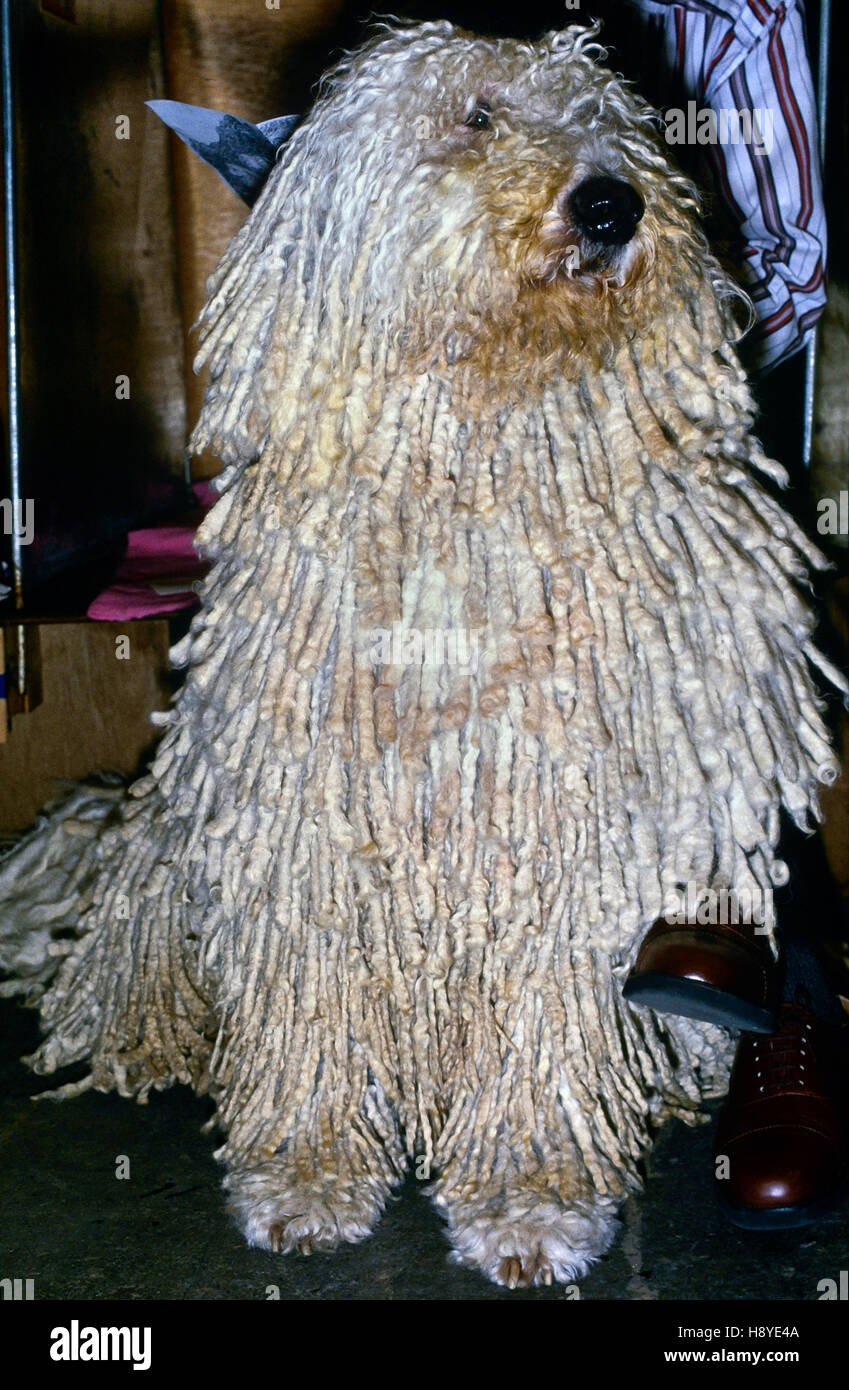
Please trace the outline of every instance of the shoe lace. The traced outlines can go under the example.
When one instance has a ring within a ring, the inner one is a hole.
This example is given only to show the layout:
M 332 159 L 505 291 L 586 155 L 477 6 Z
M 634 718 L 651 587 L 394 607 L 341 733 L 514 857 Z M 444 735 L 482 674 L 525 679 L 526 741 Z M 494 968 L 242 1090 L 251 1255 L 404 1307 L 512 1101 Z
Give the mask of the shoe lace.
M 772 1035 L 756 1037 L 752 1046 L 752 1059 L 758 1091 L 763 1097 L 809 1085 L 810 1074 L 815 1068 L 816 1060 L 812 1036 L 812 1023 L 789 1012 L 778 1032 Z

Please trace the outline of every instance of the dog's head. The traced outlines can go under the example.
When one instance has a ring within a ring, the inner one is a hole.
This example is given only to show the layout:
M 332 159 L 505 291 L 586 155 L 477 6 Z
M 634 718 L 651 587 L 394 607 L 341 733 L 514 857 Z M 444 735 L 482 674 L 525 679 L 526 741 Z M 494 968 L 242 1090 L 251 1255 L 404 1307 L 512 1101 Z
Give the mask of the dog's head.
M 529 355 L 596 362 L 625 335 L 653 330 L 661 303 L 674 292 L 679 303 L 704 271 L 706 247 L 695 227 L 695 190 L 671 168 L 651 110 L 597 61 L 604 53 L 594 41 L 595 29 L 572 27 L 534 43 L 476 38 L 443 23 L 386 32 L 332 73 L 303 139 L 311 154 L 325 237 L 334 237 L 337 253 L 351 268 L 359 260 L 370 311 L 394 321 L 395 333 L 414 350 L 436 347 L 460 357 L 485 350 L 490 362 Z
M 639 338 L 651 340 L 660 356 L 680 314 L 701 300 L 713 310 L 729 289 L 696 223 L 697 199 L 691 184 L 670 166 L 652 113 L 623 82 L 601 66 L 595 28 L 571 27 L 533 42 L 479 38 L 441 22 L 384 31 L 326 77 L 314 108 L 284 149 L 251 218 L 224 263 L 211 306 L 221 306 L 223 293 L 262 310 L 248 329 L 252 353 L 274 350 L 279 361 L 304 341 L 338 381 L 362 371 L 474 373 L 478 399 L 518 381 L 525 390 L 558 374 L 573 377 L 611 362 L 622 345 Z M 263 285 L 253 297 L 237 282 L 239 264 Z M 724 315 L 713 312 L 715 343 L 727 336 Z

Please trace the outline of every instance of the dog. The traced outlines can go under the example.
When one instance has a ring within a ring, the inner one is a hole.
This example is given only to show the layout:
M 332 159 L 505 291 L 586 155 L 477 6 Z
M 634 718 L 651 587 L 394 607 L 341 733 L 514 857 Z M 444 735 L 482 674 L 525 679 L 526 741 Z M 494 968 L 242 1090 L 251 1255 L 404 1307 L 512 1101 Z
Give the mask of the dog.
M 171 655 L 188 672 L 148 772 L 129 789 L 78 787 L 0 865 L 2 962 L 41 1016 L 47 1036 L 30 1062 L 39 1073 L 85 1059 L 87 1085 L 139 1098 L 179 1080 L 215 1098 L 229 1205 L 250 1245 L 306 1253 L 365 1238 L 411 1164 L 444 1217 L 454 1257 L 507 1287 L 575 1280 L 609 1246 L 657 1125 L 672 1113 L 691 1119 L 727 1086 L 732 1035 L 714 1026 L 631 1010 L 620 993 L 644 931 L 691 885 L 764 897 L 787 871 L 775 855 L 782 804 L 802 827 L 818 817 L 817 786 L 838 776 L 811 667 L 848 689 L 811 642 L 812 619 L 798 590 L 821 556 L 758 479 L 784 480 L 752 435 L 753 404 L 734 349 L 740 298 L 699 231 L 696 190 L 671 166 L 652 112 L 604 66 L 595 28 L 570 27 L 533 43 L 481 38 L 440 22 L 384 28 L 329 75 L 211 281 L 199 342 L 211 379 L 192 445 L 221 457 L 220 497 L 197 537 L 213 564 L 192 629 Z

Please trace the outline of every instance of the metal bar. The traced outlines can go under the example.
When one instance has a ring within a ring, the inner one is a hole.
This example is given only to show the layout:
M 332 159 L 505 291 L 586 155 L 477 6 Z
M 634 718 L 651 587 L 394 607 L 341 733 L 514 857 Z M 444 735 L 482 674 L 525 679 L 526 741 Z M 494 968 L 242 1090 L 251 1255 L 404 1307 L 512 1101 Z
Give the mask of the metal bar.
M 831 18 L 831 0 L 821 0 L 817 90 L 817 102 L 819 130 L 819 153 L 823 173 L 825 167 L 826 125 L 828 109 L 828 85 Z
M 16 233 L 14 116 L 12 85 L 10 0 L 2 0 L 2 105 L 5 263 L 6 283 L 8 432 L 9 446 L 9 481 L 12 510 L 12 563 L 15 604 L 20 607 L 23 601 L 22 548 L 20 529 L 23 514 L 22 509 L 20 467 L 20 423 Z
M 831 0 L 821 0 L 817 71 L 818 151 L 823 180 L 825 175 L 826 130 L 828 110 L 828 87 L 831 20 Z M 818 337 L 818 325 L 813 331 L 806 350 L 804 396 L 804 419 L 802 454 L 803 467 L 810 468 L 812 453 Z
M 3 150 L 4 228 L 6 291 L 8 450 L 9 495 L 12 511 L 11 557 L 14 602 L 16 610 L 24 607 L 22 549 L 23 501 L 21 496 L 19 363 L 16 199 L 14 111 L 12 72 L 11 0 L 2 0 L 0 27 L 2 34 L 2 124 Z M 21 697 L 27 692 L 26 632 L 21 623 L 15 628 L 16 666 L 15 679 Z

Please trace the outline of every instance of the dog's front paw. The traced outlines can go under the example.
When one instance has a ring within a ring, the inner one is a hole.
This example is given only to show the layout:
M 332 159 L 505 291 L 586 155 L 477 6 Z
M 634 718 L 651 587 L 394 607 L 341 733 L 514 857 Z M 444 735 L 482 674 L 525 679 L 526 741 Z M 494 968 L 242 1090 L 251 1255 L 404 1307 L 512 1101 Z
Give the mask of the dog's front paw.
M 609 1247 L 617 1233 L 617 1200 L 596 1195 L 564 1200 L 554 1192 L 540 1193 L 520 1190 L 455 1202 L 436 1196 L 437 1205 L 442 1207 L 448 1223 L 455 1261 L 480 1270 L 496 1283 L 511 1289 L 578 1280 Z
M 269 1159 L 251 1166 L 234 1169 L 223 1182 L 229 1196 L 228 1210 L 235 1218 L 249 1245 L 282 1253 L 296 1252 L 307 1255 L 317 1251 L 329 1251 L 341 1244 L 359 1242 L 371 1234 L 381 1214 L 388 1194 L 378 1181 L 367 1176 L 355 1178 L 320 1171 L 310 1178 L 295 1177 L 290 1164 L 281 1159 Z

